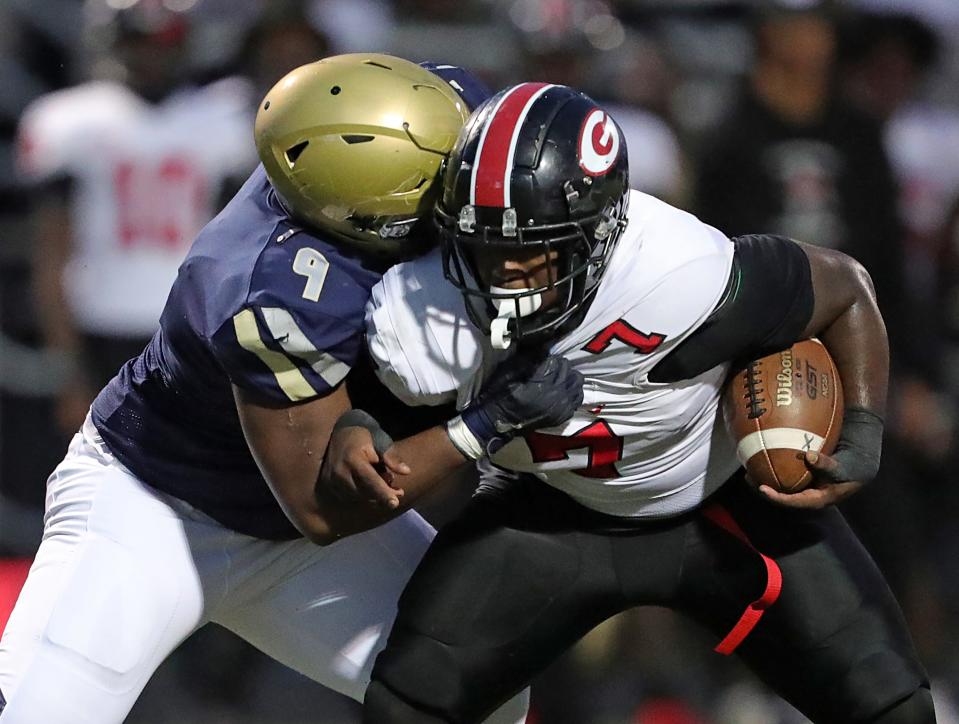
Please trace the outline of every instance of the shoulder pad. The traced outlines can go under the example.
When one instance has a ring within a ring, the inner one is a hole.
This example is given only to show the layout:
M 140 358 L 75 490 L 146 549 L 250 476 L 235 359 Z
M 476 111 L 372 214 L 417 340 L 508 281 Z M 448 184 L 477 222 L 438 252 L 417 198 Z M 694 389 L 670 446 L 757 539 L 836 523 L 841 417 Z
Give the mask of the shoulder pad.
M 457 401 L 459 391 L 469 385 L 483 362 L 483 336 L 469 321 L 461 293 L 445 280 L 439 250 L 435 250 L 423 257 L 392 267 L 375 287 L 366 310 L 366 335 L 371 355 L 377 366 L 377 374 L 394 395 L 409 405 L 434 405 Z

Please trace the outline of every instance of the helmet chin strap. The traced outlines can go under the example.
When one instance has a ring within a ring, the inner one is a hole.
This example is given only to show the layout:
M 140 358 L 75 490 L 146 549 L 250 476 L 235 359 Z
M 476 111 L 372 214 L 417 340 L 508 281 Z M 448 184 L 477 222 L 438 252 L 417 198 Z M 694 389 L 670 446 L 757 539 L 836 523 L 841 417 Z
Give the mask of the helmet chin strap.
M 541 308 L 543 300 L 541 293 L 525 294 L 529 290 L 519 289 L 512 289 L 494 286 L 489 286 L 489 292 L 495 296 L 490 300 L 497 311 L 497 316 L 490 322 L 490 332 L 491 344 L 494 349 L 505 350 L 511 345 L 513 333 L 509 326 L 510 320 L 520 317 L 527 317 Z

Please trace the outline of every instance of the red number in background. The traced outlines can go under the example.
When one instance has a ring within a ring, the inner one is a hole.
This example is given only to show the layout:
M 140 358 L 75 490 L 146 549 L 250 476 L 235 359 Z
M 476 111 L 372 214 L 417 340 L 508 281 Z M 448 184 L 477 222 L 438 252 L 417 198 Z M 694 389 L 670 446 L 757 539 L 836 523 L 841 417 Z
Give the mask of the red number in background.
M 184 247 L 207 219 L 207 188 L 202 173 L 186 159 L 171 155 L 156 165 L 136 165 L 130 162 L 119 162 L 113 171 L 117 205 L 118 237 L 122 247 L 150 246 L 174 249 Z
M 615 478 L 621 476 L 614 463 L 623 458 L 623 438 L 614 434 L 606 420 L 599 419 L 570 436 L 553 435 L 536 432 L 529 433 L 525 438 L 531 451 L 534 462 L 551 462 L 568 459 L 568 450 L 588 448 L 588 467 L 572 470 L 576 474 L 591 478 Z

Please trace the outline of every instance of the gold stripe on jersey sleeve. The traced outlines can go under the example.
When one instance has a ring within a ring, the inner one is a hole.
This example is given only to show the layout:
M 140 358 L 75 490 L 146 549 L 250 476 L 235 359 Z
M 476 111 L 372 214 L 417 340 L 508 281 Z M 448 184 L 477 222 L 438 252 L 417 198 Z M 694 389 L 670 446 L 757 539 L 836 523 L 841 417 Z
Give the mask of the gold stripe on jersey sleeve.
M 233 317 L 234 326 L 238 342 L 242 348 L 254 354 L 271 369 L 280 387 L 291 401 L 297 401 L 315 397 L 317 393 L 292 361 L 285 355 L 266 346 L 261 338 L 254 313 L 251 309 L 244 309 Z
M 286 309 L 274 307 L 260 307 L 261 314 L 272 337 L 288 355 L 302 359 L 331 387 L 338 385 L 350 371 L 350 367 L 329 354 L 320 352 L 307 337 L 290 313 Z

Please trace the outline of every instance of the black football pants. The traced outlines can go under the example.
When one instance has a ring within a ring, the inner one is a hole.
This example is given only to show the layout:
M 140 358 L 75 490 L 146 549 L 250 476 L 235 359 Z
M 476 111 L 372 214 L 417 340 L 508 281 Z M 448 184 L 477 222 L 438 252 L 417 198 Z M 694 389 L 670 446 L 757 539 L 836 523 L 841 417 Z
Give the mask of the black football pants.
M 408 721 L 477 723 L 519 691 L 564 650 L 602 621 L 630 607 L 649 604 L 669 607 L 703 624 L 725 645 L 750 604 L 770 592 L 773 574 L 758 552 L 768 555 L 781 575 L 781 593 L 734 650 L 762 680 L 816 723 L 850 724 L 871 721 L 903 701 L 919 701 L 917 722 L 934 721 L 929 700 L 927 677 L 918 659 L 900 610 L 878 569 L 837 510 L 799 511 L 776 507 L 757 496 L 738 475 L 713 496 L 707 509 L 724 511 L 727 528 L 700 511 L 659 522 L 633 522 L 591 512 L 532 476 L 523 476 L 505 490 L 478 494 L 458 518 L 440 532 L 404 592 L 389 643 L 376 662 L 363 716 L 367 724 L 390 724 Z

